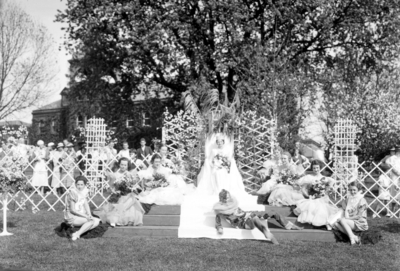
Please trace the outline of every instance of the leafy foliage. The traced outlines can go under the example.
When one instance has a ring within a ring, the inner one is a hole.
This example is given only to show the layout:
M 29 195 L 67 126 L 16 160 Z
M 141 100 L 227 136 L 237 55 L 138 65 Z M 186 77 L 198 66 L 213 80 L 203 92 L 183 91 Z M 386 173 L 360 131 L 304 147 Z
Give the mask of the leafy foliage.
M 107 100 L 124 103 L 140 93 L 148 86 L 160 86 L 163 90 L 156 89 L 156 93 L 168 93 L 176 102 L 180 99 L 186 100 L 188 91 L 194 98 L 187 103 L 200 109 L 214 106 L 226 98 L 234 103 L 236 91 L 240 91 L 242 100 L 241 107 L 248 109 L 256 109 L 278 121 L 278 139 L 285 147 L 290 146 L 297 135 L 304 118 L 314 109 L 314 102 L 322 96 L 325 103 L 334 106 L 349 108 L 353 98 L 363 99 L 363 91 L 347 94 L 362 82 L 360 75 L 364 74 L 367 79 L 375 72 L 383 71 L 390 72 L 390 64 L 397 60 L 400 32 L 400 7 L 396 0 L 335 1 L 327 0 L 290 0 L 278 1 L 262 0 L 258 1 L 236 0 L 229 1 L 215 0 L 200 1 L 190 0 L 131 1 L 125 0 L 67 0 L 67 11 L 58 13 L 57 21 L 67 23 L 68 40 L 65 45 L 75 57 L 71 64 L 76 68 L 71 77 L 72 96 L 88 95 L 103 101 Z M 325 113 L 329 122 L 335 121 L 337 113 L 351 116 L 350 110 L 340 110 L 336 111 L 328 109 Z M 209 99 L 202 99 L 204 92 L 215 90 Z

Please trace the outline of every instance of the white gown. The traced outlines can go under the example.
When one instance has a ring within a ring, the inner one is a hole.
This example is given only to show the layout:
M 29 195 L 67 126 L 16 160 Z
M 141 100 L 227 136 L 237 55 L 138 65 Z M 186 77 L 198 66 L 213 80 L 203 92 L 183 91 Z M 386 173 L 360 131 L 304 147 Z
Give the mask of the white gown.
M 225 138 L 225 143 L 222 148 L 218 148 L 215 143 L 211 144 L 208 151 L 206 151 L 206 158 L 203 166 L 197 179 L 197 192 L 210 195 L 218 195 L 221 190 L 225 189 L 238 198 L 246 194 L 244 184 L 234 158 L 233 157 L 233 146 L 229 139 Z M 229 172 L 225 167 L 219 167 L 214 160 L 216 155 L 221 155 L 229 159 L 231 164 Z M 210 140 L 215 142 L 214 136 Z
M 137 172 L 141 180 L 151 180 L 154 173 L 158 173 L 164 175 L 167 182 L 168 182 L 168 186 L 164 187 L 160 187 L 147 191 L 142 192 L 138 197 L 140 202 L 149 204 L 164 205 L 181 205 L 183 201 L 184 196 L 189 194 L 193 192 L 195 188 L 193 184 L 186 184 L 182 176 L 177 174 L 172 174 L 171 169 L 161 166 L 156 169 L 151 166 L 145 170 Z
M 46 155 L 46 151 L 43 147 L 43 149 L 37 148 L 35 152 L 35 157 L 36 161 L 34 166 L 32 180 L 31 182 L 32 186 L 37 187 L 44 186 L 48 186 L 48 176 L 46 163 L 44 159 Z
M 233 141 L 225 135 L 224 141 L 225 143 L 222 149 L 218 149 L 216 142 L 216 135 L 214 134 L 206 140 L 205 153 L 206 159 L 199 175 L 197 179 L 198 185 L 195 193 L 185 196 L 181 209 L 180 224 L 178 234 L 179 238 L 198 238 L 229 239 L 252 239 L 265 240 L 265 236 L 258 230 L 245 230 L 226 227 L 223 235 L 218 234 L 215 228 L 215 214 L 213 210 L 213 205 L 219 201 L 219 192 L 223 189 L 228 190 L 238 201 L 239 206 L 242 210 L 249 211 L 260 211 L 264 210 L 264 206 L 257 204 L 257 198 L 246 193 L 242 177 L 233 158 Z M 229 172 L 223 167 L 218 167 L 218 163 L 213 162 L 214 157 L 219 154 L 230 158 L 231 165 Z

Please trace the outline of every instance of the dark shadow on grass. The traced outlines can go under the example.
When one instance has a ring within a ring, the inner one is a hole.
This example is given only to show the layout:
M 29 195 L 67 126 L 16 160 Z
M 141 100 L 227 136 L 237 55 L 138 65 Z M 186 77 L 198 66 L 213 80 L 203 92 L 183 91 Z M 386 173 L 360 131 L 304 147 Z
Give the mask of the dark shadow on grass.
M 7 228 L 15 228 L 18 226 L 13 222 L 7 222 Z M 3 228 L 3 223 L 1 220 L 0 225 L 0 230 L 4 229 Z M 0 270 L 1 271 L 1 268 Z
M 378 227 L 380 229 L 384 231 L 386 231 L 392 233 L 400 233 L 400 224 L 398 223 L 387 223 L 389 224 L 382 225 Z
M 32 269 L 27 269 L 16 267 L 8 267 L 10 268 L 4 267 L 0 265 L 0 271 L 29 271 Z

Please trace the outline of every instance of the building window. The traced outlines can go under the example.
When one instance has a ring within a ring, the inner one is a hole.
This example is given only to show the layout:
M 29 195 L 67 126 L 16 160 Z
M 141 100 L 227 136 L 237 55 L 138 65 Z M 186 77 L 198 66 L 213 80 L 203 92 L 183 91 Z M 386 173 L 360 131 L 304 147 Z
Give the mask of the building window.
M 126 127 L 129 128 L 130 128 L 134 126 L 134 120 L 132 119 L 127 119 L 126 122 Z
M 78 115 L 76 121 L 76 126 L 79 127 L 84 127 L 86 126 L 85 123 L 86 125 L 85 121 L 85 117 L 81 115 Z
M 45 124 L 43 120 L 40 120 L 38 124 L 38 134 L 40 134 L 44 133 L 44 130 Z
M 142 115 L 142 126 L 151 126 L 150 118 L 150 114 L 147 112 L 143 112 Z

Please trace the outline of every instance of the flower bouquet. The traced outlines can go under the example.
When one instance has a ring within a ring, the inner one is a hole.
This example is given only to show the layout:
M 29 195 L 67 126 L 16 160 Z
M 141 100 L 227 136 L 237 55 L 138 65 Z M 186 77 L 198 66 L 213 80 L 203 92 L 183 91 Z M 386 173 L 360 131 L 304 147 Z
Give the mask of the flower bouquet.
M 146 190 L 150 190 L 161 187 L 165 187 L 168 186 L 168 182 L 167 182 L 165 177 L 163 174 L 155 172 L 151 177 L 152 178 L 148 179 L 147 180 L 145 183 Z
M 179 159 L 174 157 L 175 158 L 172 158 L 171 162 L 163 164 L 161 165 L 163 166 L 170 169 L 173 174 L 185 175 L 184 174 L 184 165 L 183 161 Z
M 326 194 L 326 185 L 318 181 L 310 187 L 310 193 L 308 194 L 311 196 L 309 197 L 314 199 L 324 197 Z
M 216 154 L 218 155 L 215 155 L 212 162 L 215 168 L 220 169 L 225 168 L 229 174 L 230 172 L 231 163 L 229 158 L 220 154 Z
M 114 180 L 112 191 L 113 191 L 108 201 L 111 203 L 116 203 L 120 197 L 128 194 L 134 192 L 132 193 L 138 194 L 142 191 L 138 184 L 139 178 L 137 177 L 130 179 L 125 176 L 121 178 L 120 178 L 115 181 Z
M 277 183 L 280 183 L 290 185 L 294 187 L 298 185 L 297 184 L 296 182 L 301 176 L 292 172 L 289 170 L 283 170 L 279 172 L 279 175 L 277 179 Z

